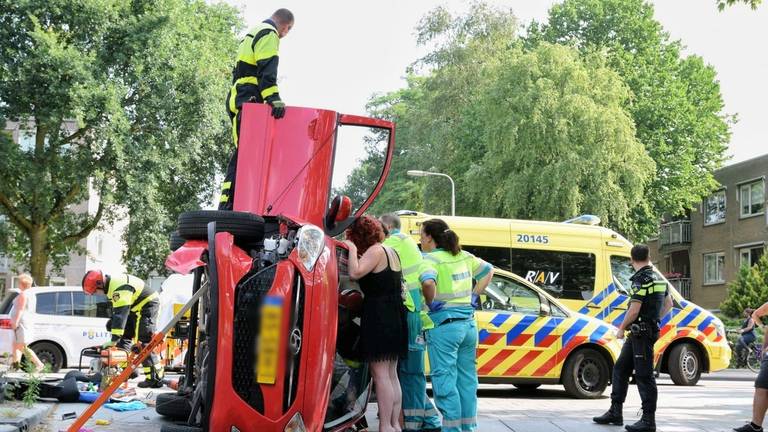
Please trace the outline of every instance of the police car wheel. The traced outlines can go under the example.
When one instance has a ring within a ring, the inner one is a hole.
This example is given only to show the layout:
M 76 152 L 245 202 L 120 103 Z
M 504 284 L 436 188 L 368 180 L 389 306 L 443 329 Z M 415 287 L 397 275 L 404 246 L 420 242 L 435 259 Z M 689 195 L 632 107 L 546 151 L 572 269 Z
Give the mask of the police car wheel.
M 64 366 L 64 354 L 58 346 L 49 342 L 39 342 L 30 346 L 31 350 L 36 354 L 42 363 L 50 366 L 50 371 L 54 373 L 58 372 Z
M 585 348 L 571 354 L 566 361 L 563 372 L 562 381 L 567 393 L 573 397 L 581 399 L 592 399 L 601 397 L 609 381 L 610 368 L 607 361 L 600 353 L 593 349 Z
M 677 385 L 692 386 L 696 384 L 700 378 L 702 371 L 702 362 L 700 352 L 698 348 L 692 344 L 688 343 L 683 343 L 673 347 L 668 358 L 667 368 L 673 382 Z

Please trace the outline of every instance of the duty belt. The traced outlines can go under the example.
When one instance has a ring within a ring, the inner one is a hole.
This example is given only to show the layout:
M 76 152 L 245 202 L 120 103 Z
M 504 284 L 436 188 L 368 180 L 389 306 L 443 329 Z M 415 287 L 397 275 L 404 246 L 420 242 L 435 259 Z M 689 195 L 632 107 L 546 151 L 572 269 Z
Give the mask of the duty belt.
M 442 325 L 454 322 L 461 321 L 465 321 L 472 318 L 460 318 L 456 317 L 458 318 L 449 318 L 441 322 L 438 326 L 442 326 Z

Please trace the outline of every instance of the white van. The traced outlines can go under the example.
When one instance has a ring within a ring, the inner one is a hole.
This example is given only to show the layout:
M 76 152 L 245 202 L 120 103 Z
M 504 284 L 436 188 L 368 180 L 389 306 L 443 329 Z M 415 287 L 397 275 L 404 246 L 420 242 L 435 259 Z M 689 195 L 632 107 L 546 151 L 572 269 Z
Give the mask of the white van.
M 80 353 L 83 348 L 104 344 L 111 336 L 106 329 L 106 323 L 111 314 L 111 306 L 106 296 L 102 295 L 86 296 L 80 287 L 33 287 L 28 289 L 31 316 L 30 321 L 34 324 L 33 341 L 29 345 L 43 363 L 51 364 L 52 373 L 60 369 L 78 367 Z M 14 333 L 11 327 L 11 321 L 13 314 L 14 300 L 19 293 L 18 289 L 12 289 L 0 304 L 0 354 L 11 355 Z

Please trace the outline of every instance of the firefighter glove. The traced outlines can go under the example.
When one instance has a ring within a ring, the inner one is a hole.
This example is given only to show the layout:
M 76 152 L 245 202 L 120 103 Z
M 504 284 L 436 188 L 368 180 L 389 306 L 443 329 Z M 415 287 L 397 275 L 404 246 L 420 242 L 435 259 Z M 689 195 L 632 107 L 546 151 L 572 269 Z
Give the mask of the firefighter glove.
M 111 340 L 101 345 L 102 349 L 107 349 L 112 347 L 115 346 L 115 341 Z
M 267 99 L 267 103 L 272 107 L 272 116 L 276 119 L 280 119 L 284 117 L 285 113 L 285 103 L 277 97 L 271 97 Z

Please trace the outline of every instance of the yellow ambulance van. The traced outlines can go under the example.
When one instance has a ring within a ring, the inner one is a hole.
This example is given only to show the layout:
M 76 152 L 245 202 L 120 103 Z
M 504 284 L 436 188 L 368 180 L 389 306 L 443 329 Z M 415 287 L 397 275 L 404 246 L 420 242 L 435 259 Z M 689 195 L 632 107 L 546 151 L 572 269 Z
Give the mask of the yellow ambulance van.
M 462 248 L 498 267 L 512 272 L 540 287 L 567 307 L 582 314 L 597 318 L 613 325 L 620 325 L 628 308 L 630 284 L 629 278 L 633 273 L 630 263 L 631 243 L 619 234 L 607 228 L 599 226 L 599 219 L 593 216 L 583 216 L 564 223 L 472 217 L 436 216 L 410 211 L 400 211 L 403 232 L 409 234 L 418 242 L 421 221 L 437 217 L 444 220 L 460 237 Z M 669 290 L 674 300 L 674 308 L 662 319 L 660 337 L 655 346 L 655 361 L 658 372 L 669 374 L 677 385 L 696 385 L 702 373 L 713 372 L 728 367 L 731 355 L 722 322 L 710 312 L 685 299 L 669 283 Z

